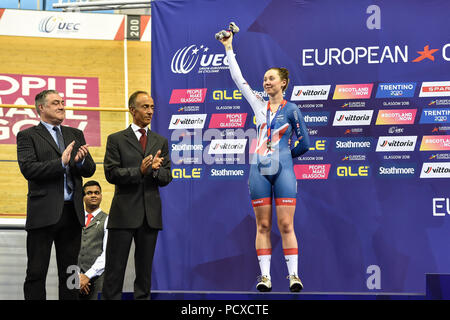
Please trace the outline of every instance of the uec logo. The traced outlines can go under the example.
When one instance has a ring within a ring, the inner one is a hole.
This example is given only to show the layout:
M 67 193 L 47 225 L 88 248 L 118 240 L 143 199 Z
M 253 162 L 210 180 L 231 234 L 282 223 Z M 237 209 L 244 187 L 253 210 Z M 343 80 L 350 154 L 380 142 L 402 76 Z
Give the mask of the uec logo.
M 176 51 L 172 59 L 171 64 L 171 72 L 176 73 L 186 74 L 193 70 L 197 63 L 200 58 L 200 64 L 202 67 L 206 67 L 210 66 L 217 67 L 224 65 L 228 65 L 227 60 L 224 54 L 205 54 L 208 52 L 209 48 L 203 45 L 199 46 L 195 45 L 191 45 L 180 49 Z
M 61 31 L 74 32 L 78 31 L 81 23 L 66 22 L 65 23 L 61 17 L 51 16 L 48 17 L 44 18 L 40 21 L 39 26 L 39 30 L 40 32 L 49 33 L 53 32 L 56 29 Z

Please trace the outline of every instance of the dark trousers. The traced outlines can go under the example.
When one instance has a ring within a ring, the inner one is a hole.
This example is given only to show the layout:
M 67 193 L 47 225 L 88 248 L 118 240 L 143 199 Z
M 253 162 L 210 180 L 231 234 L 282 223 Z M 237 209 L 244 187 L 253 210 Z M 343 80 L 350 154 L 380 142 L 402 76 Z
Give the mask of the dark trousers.
M 109 229 L 106 252 L 106 259 L 104 277 L 105 275 L 102 293 L 102 299 L 107 300 L 121 300 L 126 267 L 132 240 L 134 239 L 135 247 L 135 273 L 136 277 L 134 283 L 134 300 L 150 300 L 151 277 L 153 257 L 156 245 L 158 230 L 149 227 L 145 218 L 142 226 L 136 229 Z
M 76 267 L 81 243 L 81 228 L 72 202 L 66 202 L 60 220 L 54 225 L 27 231 L 27 265 L 26 276 L 24 284 L 24 298 L 27 300 L 46 300 L 46 290 L 45 285 L 50 259 L 52 246 L 55 242 L 55 246 L 59 284 L 59 288 L 58 292 L 60 300 L 78 300 L 78 290 L 69 284 L 76 281 L 70 281 L 69 277 L 79 276 L 74 272 L 72 268 L 68 270 L 69 266 Z

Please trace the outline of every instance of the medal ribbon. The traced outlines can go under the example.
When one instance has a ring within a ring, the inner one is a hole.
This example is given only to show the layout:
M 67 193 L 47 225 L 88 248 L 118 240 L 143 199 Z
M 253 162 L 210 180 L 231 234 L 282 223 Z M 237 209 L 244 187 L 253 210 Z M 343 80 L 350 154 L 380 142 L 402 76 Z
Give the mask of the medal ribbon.
M 275 125 L 275 121 L 270 122 L 270 115 L 271 111 L 270 106 L 270 102 L 269 100 L 267 107 L 266 117 L 267 119 L 267 147 L 270 151 L 271 150 L 271 146 L 272 130 L 273 129 Z M 287 102 L 287 100 L 283 99 L 277 110 L 277 111 L 274 117 L 273 116 L 273 120 L 275 120 L 279 112 L 283 109 Z

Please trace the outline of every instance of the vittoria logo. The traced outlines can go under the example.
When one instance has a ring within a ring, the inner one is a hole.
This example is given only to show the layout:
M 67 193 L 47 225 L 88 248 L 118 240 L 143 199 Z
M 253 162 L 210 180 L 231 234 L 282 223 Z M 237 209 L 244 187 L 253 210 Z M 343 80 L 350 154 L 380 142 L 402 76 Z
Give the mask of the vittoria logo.
M 247 141 L 246 139 L 214 139 L 216 140 L 212 140 L 209 149 L 208 154 L 243 154 L 245 151 L 245 149 Z
M 427 163 L 423 163 L 422 169 L 421 171 L 420 178 L 450 178 L 450 162 L 429 162 Z
M 417 139 L 417 136 L 380 136 L 378 140 L 376 151 L 377 152 L 403 151 L 414 151 Z
M 205 122 L 207 114 L 194 114 L 192 115 L 172 115 L 171 121 L 170 122 L 169 129 L 200 129 L 204 127 Z
M 323 85 L 319 86 L 294 86 L 291 97 L 291 101 L 317 100 L 327 100 L 330 91 L 331 85 Z
M 373 110 L 361 110 L 355 111 L 337 111 L 334 118 L 333 126 L 353 126 L 370 125 L 373 113 Z

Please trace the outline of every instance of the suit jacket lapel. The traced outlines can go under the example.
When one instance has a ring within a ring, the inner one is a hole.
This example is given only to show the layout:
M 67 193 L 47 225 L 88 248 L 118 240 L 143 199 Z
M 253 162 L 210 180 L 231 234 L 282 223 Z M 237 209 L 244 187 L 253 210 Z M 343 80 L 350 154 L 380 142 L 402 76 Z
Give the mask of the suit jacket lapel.
M 65 147 L 67 147 L 71 142 L 75 140 L 75 137 L 72 132 L 68 127 L 61 125 L 61 131 L 63 136 Z
M 54 148 L 56 152 L 60 155 L 62 154 L 58 146 L 55 141 L 51 135 L 48 131 L 46 127 L 41 123 L 40 123 L 34 128 L 36 128 L 36 132 L 42 137 Z
M 147 143 L 146 147 L 145 156 L 147 156 L 150 154 L 156 154 L 157 151 L 156 148 L 157 147 L 156 142 L 155 136 L 151 130 L 148 130 L 147 133 Z
M 131 125 L 125 130 L 124 135 L 126 139 L 136 150 L 142 154 L 143 157 L 144 153 L 140 144 L 136 137 L 136 136 L 131 127 Z M 147 142 L 148 144 L 148 139 Z

